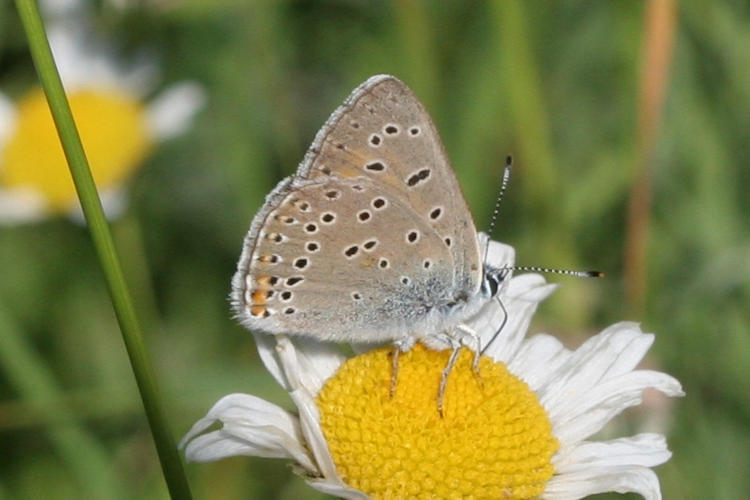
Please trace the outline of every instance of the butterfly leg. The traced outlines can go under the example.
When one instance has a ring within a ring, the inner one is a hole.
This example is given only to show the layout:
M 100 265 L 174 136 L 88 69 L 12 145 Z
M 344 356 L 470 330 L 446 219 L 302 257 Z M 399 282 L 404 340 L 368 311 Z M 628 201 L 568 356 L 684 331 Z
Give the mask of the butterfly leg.
M 500 295 L 496 295 L 493 299 L 494 299 L 503 313 L 503 319 L 501 323 L 487 343 L 481 350 L 481 354 L 483 354 L 500 334 L 504 328 L 508 320 L 508 314 L 507 310 L 500 297 Z
M 481 343 L 481 339 L 477 331 L 464 324 L 459 324 L 456 328 L 465 334 L 462 338 L 462 342 L 468 337 L 471 341 L 471 348 L 473 352 L 473 359 L 472 368 L 476 376 L 479 376 L 479 362 L 482 352 Z
M 410 350 L 413 346 L 415 342 L 413 338 L 407 337 L 394 341 L 390 354 L 391 358 L 391 379 L 389 389 L 389 397 L 392 399 L 395 395 L 398 379 L 398 375 L 399 359 L 400 353 Z
M 391 378 L 389 388 L 389 398 L 394 398 L 398 379 L 398 361 L 401 350 L 399 346 L 394 343 L 392 350 L 390 354 L 391 360 Z
M 461 343 L 451 339 L 452 349 L 453 349 L 449 358 L 448 362 L 442 372 L 437 397 L 437 407 L 441 418 L 444 416 L 443 407 L 445 392 L 447 385 L 448 377 L 452 370 L 457 360 L 461 347 Z
M 461 338 L 462 343 L 463 343 L 471 348 L 473 352 L 473 356 L 472 369 L 475 377 L 481 388 L 484 384 L 479 367 L 479 362 L 482 354 L 481 339 L 478 332 L 464 324 L 460 324 L 455 328 L 460 331 L 465 335 Z M 470 342 L 466 340 L 470 338 Z

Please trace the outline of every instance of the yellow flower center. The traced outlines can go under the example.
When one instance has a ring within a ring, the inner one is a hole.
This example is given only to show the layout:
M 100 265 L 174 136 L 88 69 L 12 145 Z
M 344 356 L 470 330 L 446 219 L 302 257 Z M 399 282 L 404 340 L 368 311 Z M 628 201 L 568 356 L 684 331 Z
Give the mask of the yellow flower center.
M 118 91 L 82 90 L 68 95 L 70 104 L 95 181 L 100 189 L 115 187 L 124 181 L 140 163 L 150 147 L 150 141 L 143 108 L 137 99 Z M 34 89 L 18 102 L 18 122 L 14 133 L 9 139 L 0 163 L 0 185 L 10 188 L 28 188 L 40 194 L 47 200 L 51 211 L 64 211 L 70 208 L 75 198 L 74 188 L 50 112 L 41 89 Z
M 418 345 L 414 349 L 400 355 L 396 393 L 392 399 L 389 395 L 391 372 L 391 348 L 383 348 L 349 359 L 326 383 L 317 400 L 321 415 L 321 424 L 339 474 L 348 485 L 378 499 L 424 498 L 520 499 L 533 498 L 542 494 L 554 471 L 550 459 L 559 447 L 545 411 L 527 385 L 508 371 L 504 364 L 481 357 L 478 378 L 471 366 L 473 354 L 465 348 L 449 376 L 444 399 L 444 416 L 440 417 L 436 401 L 440 378 L 449 356 L 449 351 L 435 352 Z

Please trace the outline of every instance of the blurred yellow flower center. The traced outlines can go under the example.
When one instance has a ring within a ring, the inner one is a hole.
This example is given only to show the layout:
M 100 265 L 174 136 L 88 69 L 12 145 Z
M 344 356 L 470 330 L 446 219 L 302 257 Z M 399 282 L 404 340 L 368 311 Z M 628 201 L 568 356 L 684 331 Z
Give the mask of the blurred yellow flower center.
M 81 90 L 68 95 L 70 104 L 97 186 L 102 189 L 118 186 L 136 169 L 150 147 L 150 141 L 143 108 L 136 98 L 117 91 L 105 91 Z M 70 208 L 75 198 L 74 188 L 50 112 L 41 89 L 34 89 L 18 102 L 18 120 L 16 129 L 9 139 L 0 163 L 0 184 L 9 188 L 27 188 L 42 195 L 47 201 L 51 211 L 64 211 Z
M 393 398 L 388 397 L 391 372 L 390 348 L 379 349 L 350 359 L 326 383 L 317 400 L 321 415 L 321 424 L 339 473 L 347 484 L 377 499 L 429 498 L 518 499 L 534 498 L 542 494 L 554 471 L 550 460 L 559 447 L 545 411 L 527 385 L 509 372 L 505 365 L 484 357 L 480 361 L 480 380 L 472 369 L 472 353 L 465 348 L 449 377 L 444 402 L 444 418 L 439 415 L 436 401 L 439 381 L 449 355 L 449 351 L 435 352 L 418 345 L 399 357 L 398 384 Z

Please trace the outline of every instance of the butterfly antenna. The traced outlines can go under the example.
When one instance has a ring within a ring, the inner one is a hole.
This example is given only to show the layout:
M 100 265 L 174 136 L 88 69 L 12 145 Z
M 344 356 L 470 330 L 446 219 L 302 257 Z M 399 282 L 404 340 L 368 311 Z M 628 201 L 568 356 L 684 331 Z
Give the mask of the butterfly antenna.
M 511 155 L 506 156 L 506 163 L 503 175 L 502 183 L 497 197 L 487 232 L 489 237 L 485 249 L 484 261 L 486 262 L 489 246 L 489 242 L 492 236 L 499 214 L 500 208 L 507 186 L 509 182 L 513 163 L 513 159 Z
M 588 270 L 584 271 L 578 270 L 557 269 L 533 266 L 514 266 L 510 267 L 501 268 L 501 270 L 531 272 L 538 272 L 548 274 L 556 274 L 588 278 L 593 277 L 597 278 L 606 276 L 602 271 Z
M 517 271 L 536 272 L 557 274 L 588 278 L 591 277 L 604 277 L 604 273 L 599 271 L 585 271 L 571 270 L 555 269 L 533 266 L 514 266 L 501 268 L 497 270 L 500 274 L 509 271 Z M 502 301 L 500 294 L 498 293 L 493 298 L 497 303 L 503 313 L 503 320 L 486 345 L 481 348 L 480 353 L 482 356 L 495 340 L 501 333 L 505 326 L 508 320 L 508 312 Z

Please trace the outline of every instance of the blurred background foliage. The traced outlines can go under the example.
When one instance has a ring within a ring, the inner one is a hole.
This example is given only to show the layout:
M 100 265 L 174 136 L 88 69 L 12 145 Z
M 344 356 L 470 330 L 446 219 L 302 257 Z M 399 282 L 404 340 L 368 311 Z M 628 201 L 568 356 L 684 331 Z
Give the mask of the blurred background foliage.
M 610 323 L 631 318 L 658 335 L 645 365 L 674 374 L 683 384 L 688 397 L 674 401 L 649 396 L 643 406 L 619 418 L 612 434 L 654 430 L 667 433 L 674 458 L 658 469 L 665 498 L 745 498 L 750 490 L 750 307 L 750 195 L 750 4 L 746 1 L 565 2 L 367 1 L 120 1 L 91 3 L 96 30 L 114 40 L 123 59 L 146 51 L 157 58 L 165 85 L 184 78 L 199 81 L 209 94 L 206 107 L 187 133 L 158 147 L 130 182 L 130 208 L 112 227 L 147 335 L 173 431 L 178 438 L 223 394 L 248 391 L 291 408 L 291 404 L 259 363 L 251 336 L 231 319 L 227 299 L 230 281 L 250 219 L 277 181 L 293 172 L 319 126 L 355 85 L 376 73 L 393 73 L 409 84 L 433 114 L 479 228 L 487 227 L 506 154 L 514 154 L 516 167 L 494 238 L 516 246 L 518 264 L 605 270 L 604 280 L 549 279 L 563 285 L 540 309 L 531 331 L 558 334 L 570 348 Z M 0 229 L 0 472 L 0 498 L 165 498 L 167 494 L 111 307 L 86 229 L 64 217 Z M 240 458 L 187 467 L 196 498 L 319 498 L 280 461 Z M 13 4 L 0 0 L 0 84 L 7 95 L 17 96 L 36 79 Z

